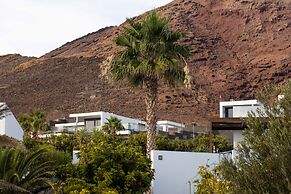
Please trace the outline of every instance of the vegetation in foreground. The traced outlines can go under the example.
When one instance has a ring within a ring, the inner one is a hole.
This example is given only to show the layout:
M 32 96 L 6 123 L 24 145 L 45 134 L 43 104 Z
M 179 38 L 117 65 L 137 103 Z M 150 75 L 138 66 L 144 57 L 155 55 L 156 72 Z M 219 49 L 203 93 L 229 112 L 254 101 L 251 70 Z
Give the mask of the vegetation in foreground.
M 202 167 L 200 173 L 202 179 L 196 182 L 198 189 L 198 193 L 215 193 L 218 189 L 222 193 L 260 194 L 267 193 L 273 193 L 284 194 L 291 193 L 291 118 L 291 81 L 288 81 L 286 84 L 276 88 L 267 88 L 259 97 L 265 105 L 265 110 L 260 113 L 260 118 L 251 113 L 247 119 L 248 130 L 244 132 L 245 139 L 239 146 L 237 150 L 239 156 L 234 160 L 224 160 L 217 169 L 212 170 Z M 281 99 L 276 98 L 279 93 L 285 97 Z
M 23 152 L 20 150 L 12 148 L 5 148 L 0 150 L 0 189 L 1 193 L 34 193 L 38 193 L 52 187 L 52 186 L 49 180 L 53 176 L 52 160 L 42 161 L 41 158 L 47 151 L 45 148 L 41 148 L 35 151 L 28 153 Z
M 21 193 L 20 189 L 25 189 L 26 192 L 40 193 L 32 189 L 39 188 L 43 188 L 43 191 L 54 191 L 58 193 L 138 193 L 142 193 L 148 190 L 153 177 L 153 173 L 150 160 L 146 156 L 146 134 L 135 134 L 131 135 L 126 139 L 108 131 L 108 125 L 104 125 L 104 131 L 95 131 L 90 133 L 85 129 L 79 131 L 73 135 L 68 134 L 64 134 L 60 136 L 52 136 L 48 138 L 38 138 L 27 136 L 24 140 L 21 150 L 17 148 L 3 148 L 0 152 L 4 153 L 12 150 L 26 157 L 43 149 L 43 151 L 27 169 L 29 172 L 38 166 L 36 164 L 47 164 L 46 171 L 39 174 L 46 184 L 38 182 L 33 186 L 29 187 L 16 182 L 8 182 L 3 178 L 1 185 L 6 182 L 6 187 L 0 186 L 4 192 L 8 187 L 10 192 Z M 188 140 L 172 140 L 164 136 L 158 135 L 156 140 L 157 144 L 157 149 L 164 150 L 189 151 L 209 151 L 210 141 L 209 136 L 203 135 L 198 136 L 194 139 Z M 214 144 L 222 151 L 230 149 L 225 139 L 219 136 L 214 136 Z M 71 164 L 73 149 L 79 150 L 80 162 L 76 164 Z M 3 160 L 0 160 L 0 166 L 3 166 Z M 113 122 L 115 127 L 120 125 Z M 15 183 L 14 188 L 10 185 Z M 4 172 L 8 174 L 9 169 Z M 42 176 L 46 174 L 50 176 Z

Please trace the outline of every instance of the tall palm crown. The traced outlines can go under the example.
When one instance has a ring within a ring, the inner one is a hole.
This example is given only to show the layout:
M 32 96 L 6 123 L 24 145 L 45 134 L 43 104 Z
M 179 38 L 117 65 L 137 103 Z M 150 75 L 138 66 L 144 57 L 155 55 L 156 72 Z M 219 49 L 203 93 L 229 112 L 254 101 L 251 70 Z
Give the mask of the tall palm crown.
M 156 105 L 158 89 L 158 81 L 161 80 L 172 86 L 179 82 L 183 82 L 185 79 L 185 73 L 183 69 L 183 64 L 189 55 L 188 49 L 177 42 L 182 38 L 182 33 L 173 31 L 168 26 L 169 19 L 161 17 L 154 11 L 144 17 L 141 22 L 137 22 L 132 19 L 128 19 L 129 27 L 125 27 L 123 34 L 117 37 L 115 42 L 118 46 L 122 46 L 124 49 L 113 58 L 111 65 L 111 73 L 114 79 L 117 80 L 127 79 L 131 86 L 145 86 L 145 93 L 146 111 L 147 113 L 146 120 L 148 127 L 147 155 L 149 156 L 152 149 L 154 149 L 155 145 L 156 121 Z
M 116 38 L 116 44 L 119 46 L 125 47 L 125 49 L 114 57 L 111 69 L 113 76 L 116 80 L 127 78 L 130 84 L 134 86 L 141 85 L 150 80 L 157 79 L 161 79 L 172 85 L 177 81 L 184 81 L 185 77 L 185 73 L 181 64 L 184 59 L 190 55 L 187 48 L 176 43 L 182 38 L 182 33 L 171 31 L 168 26 L 169 18 L 162 18 L 155 12 L 151 12 L 150 14 L 144 17 L 141 23 L 137 22 L 132 19 L 126 19 L 130 26 L 124 28 L 124 33 Z

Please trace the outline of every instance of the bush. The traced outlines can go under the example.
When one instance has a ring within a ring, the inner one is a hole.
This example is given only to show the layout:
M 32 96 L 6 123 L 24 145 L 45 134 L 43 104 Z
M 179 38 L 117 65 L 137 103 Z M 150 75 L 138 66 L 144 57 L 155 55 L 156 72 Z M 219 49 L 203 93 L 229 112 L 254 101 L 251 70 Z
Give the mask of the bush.
M 265 105 L 265 111 L 260 114 L 261 117 L 257 117 L 253 114 L 250 114 L 247 121 L 248 130 L 245 130 L 244 135 L 244 141 L 239 144 L 238 151 L 238 157 L 234 160 L 227 160 L 222 163 L 222 171 L 224 178 L 232 183 L 232 190 L 236 193 L 291 193 L 291 118 L 291 80 L 281 87 L 275 89 L 267 90 L 263 93 L 268 102 Z M 276 97 L 279 93 L 286 96 L 282 99 L 278 101 Z M 268 98 L 273 95 L 276 100 L 274 98 Z M 273 99 L 273 103 L 269 101 Z
M 157 135 L 156 140 L 156 149 L 159 150 L 177 151 L 198 152 L 209 152 L 210 144 L 210 137 L 207 135 L 200 135 L 194 138 L 195 139 L 179 140 L 181 139 L 176 140 L 172 140 L 165 136 L 159 135 Z M 143 151 L 144 154 L 146 150 L 146 134 L 144 133 L 142 134 L 136 134 L 130 135 L 128 141 L 126 142 L 130 145 L 139 146 Z M 213 144 L 219 152 L 231 150 L 231 148 L 224 137 L 216 135 L 214 135 L 213 138 Z
M 23 150 L 24 149 L 25 149 L 23 145 L 22 146 L 21 142 L 13 138 L 9 137 L 5 135 L 0 135 L 0 147 L 4 148 L 7 147 L 11 147 Z
M 93 193 L 104 193 L 105 191 L 108 193 L 142 193 L 148 190 L 153 177 L 153 173 L 150 160 L 143 154 L 139 148 L 131 145 L 128 145 L 121 141 L 117 136 L 105 135 L 100 132 L 94 132 L 87 144 L 82 145 L 80 152 L 80 162 L 75 167 L 74 171 L 79 173 L 71 174 L 74 179 L 65 179 L 64 191 L 68 192 L 76 189 L 79 193 L 82 189 L 86 189 Z M 78 185 L 71 182 L 80 179 L 82 180 L 82 184 Z
M 207 166 L 201 166 L 199 169 L 199 175 L 202 177 L 199 179 L 194 181 L 195 186 L 197 187 L 195 193 L 200 194 L 229 194 L 231 193 L 230 188 L 230 183 L 224 180 L 222 176 L 221 175 L 221 168 L 220 166 L 216 166 L 215 168 L 211 170 L 209 165 L 205 165 Z

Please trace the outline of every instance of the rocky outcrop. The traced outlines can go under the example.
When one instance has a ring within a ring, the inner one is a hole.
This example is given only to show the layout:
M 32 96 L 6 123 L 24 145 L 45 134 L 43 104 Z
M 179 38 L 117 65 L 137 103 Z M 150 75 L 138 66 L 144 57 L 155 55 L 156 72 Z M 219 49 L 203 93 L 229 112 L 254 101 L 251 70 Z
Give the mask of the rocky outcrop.
M 254 98 L 255 92 L 266 85 L 279 83 L 291 78 L 291 3 L 287 0 L 175 0 L 169 4 L 158 9 L 159 13 L 172 18 L 170 22 L 172 28 L 183 32 L 185 36 L 182 43 L 189 47 L 192 55 L 189 61 L 190 70 L 193 77 L 192 88 L 186 90 L 182 87 L 170 88 L 161 83 L 159 99 L 158 119 L 167 119 L 185 123 L 197 122 L 204 125 L 208 118 L 218 115 L 218 102 L 221 100 Z M 101 110 L 113 112 L 143 119 L 145 115 L 142 89 L 131 89 L 124 83 L 110 83 L 102 76 L 108 59 L 119 49 L 114 45 L 113 40 L 122 30 L 126 23 L 120 26 L 108 27 L 92 33 L 68 43 L 37 59 L 33 58 L 12 57 L 10 61 L 0 56 L 0 87 L 0 101 L 6 101 L 16 113 L 29 111 L 34 107 L 45 111 L 52 118 L 63 116 L 70 113 Z

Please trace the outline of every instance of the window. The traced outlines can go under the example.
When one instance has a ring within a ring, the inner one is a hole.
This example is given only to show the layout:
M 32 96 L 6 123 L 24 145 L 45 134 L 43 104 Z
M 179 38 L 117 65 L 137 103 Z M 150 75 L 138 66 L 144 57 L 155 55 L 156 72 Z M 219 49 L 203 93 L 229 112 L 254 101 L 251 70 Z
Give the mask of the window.
M 142 123 L 138 123 L 138 130 L 145 130 L 146 129 L 146 125 Z
M 101 119 L 100 118 L 97 118 L 93 119 L 85 119 L 85 127 L 88 129 L 93 129 L 101 125 Z
M 225 107 L 224 111 L 225 109 L 225 118 L 233 118 L 233 107 Z

